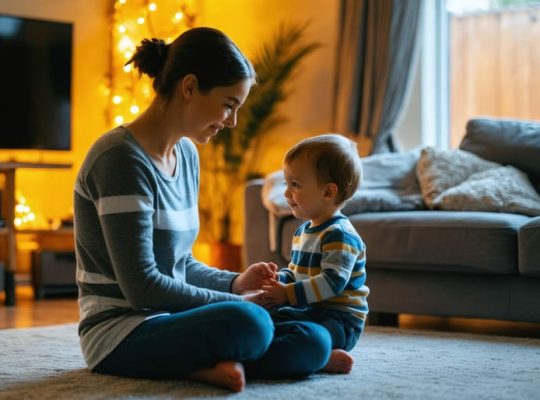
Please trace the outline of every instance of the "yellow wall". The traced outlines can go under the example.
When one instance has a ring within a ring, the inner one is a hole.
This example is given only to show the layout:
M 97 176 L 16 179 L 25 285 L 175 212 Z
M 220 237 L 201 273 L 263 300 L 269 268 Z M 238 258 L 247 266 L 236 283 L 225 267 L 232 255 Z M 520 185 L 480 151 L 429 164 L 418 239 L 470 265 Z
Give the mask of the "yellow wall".
M 99 88 L 104 82 L 108 66 L 109 46 L 109 21 L 112 8 L 111 0 L 20 0 L 14 1 L 0 0 L 0 13 L 35 18 L 70 22 L 74 23 L 73 69 L 72 84 L 72 152 L 36 151 L 0 151 L 0 161 L 12 160 L 34 162 L 52 162 L 73 163 L 73 168 L 68 170 L 52 170 L 22 169 L 17 171 L 17 189 L 21 191 L 32 209 L 48 218 L 63 217 L 72 210 L 73 184 L 78 168 L 91 143 L 106 129 L 105 112 L 106 100 Z
M 328 132 L 332 125 L 333 79 L 335 64 L 339 4 L 339 0 L 236 0 L 232 1 L 210 0 L 200 0 L 198 4 L 199 25 L 211 26 L 223 30 L 241 49 L 248 57 L 252 56 L 262 43 L 270 39 L 282 22 L 310 22 L 306 35 L 306 40 L 319 42 L 322 46 L 303 60 L 298 74 L 289 85 L 290 93 L 288 97 L 279 107 L 277 111 L 289 121 L 264 135 L 258 170 L 265 174 L 281 168 L 282 158 L 287 149 L 302 138 Z M 231 242 L 241 244 L 243 240 L 243 186 L 235 189 L 233 204 L 236 206 L 232 216 L 233 234 Z
M 105 116 L 106 100 L 101 91 L 107 73 L 110 42 L 110 24 L 113 0 L 20 0 L 14 1 L 0 0 L 0 13 L 74 22 L 74 46 L 72 100 L 72 152 L 34 151 L 0 151 L 0 161 L 11 160 L 41 162 L 73 162 L 72 170 L 19 170 L 17 174 L 17 187 L 27 199 L 33 210 L 41 213 L 48 218 L 61 217 L 70 213 L 72 206 L 72 189 L 77 170 L 91 143 L 108 128 Z M 339 0 L 193 0 L 193 4 L 198 15 L 197 25 L 208 25 L 224 30 L 248 55 L 253 54 L 261 42 L 269 39 L 281 21 L 312 21 L 308 31 L 308 39 L 320 42 L 323 46 L 305 60 L 300 73 L 289 88 L 293 91 L 280 108 L 280 112 L 290 121 L 269 133 L 264 145 L 260 168 L 265 173 L 280 168 L 282 154 L 295 142 L 304 137 L 328 131 L 331 126 L 332 80 L 335 62 L 335 48 Z
M 265 174 L 280 168 L 282 156 L 289 147 L 302 138 L 325 132 L 331 128 L 332 94 L 339 0 L 191 0 L 197 16 L 197 25 L 213 26 L 226 32 L 248 56 L 252 56 L 262 42 L 270 39 L 281 22 L 311 22 L 307 32 L 307 39 L 321 43 L 321 47 L 303 61 L 300 72 L 291 84 L 289 98 L 279 107 L 279 112 L 289 121 L 268 133 L 263 143 L 264 150 L 260 159 L 259 170 Z M 28 151 L 24 152 L 0 151 L 0 162 L 15 158 L 20 161 L 49 162 L 73 162 L 73 168 L 69 170 L 19 170 L 17 174 L 17 188 L 23 193 L 32 209 L 48 218 L 63 217 L 71 212 L 73 183 L 79 167 L 89 147 L 108 127 L 106 115 L 107 100 L 102 93 L 108 68 L 110 45 L 110 27 L 113 0 L 22 0 L 14 1 L 0 0 L 0 13 L 74 22 L 74 46 L 72 100 L 72 152 Z M 242 207 L 241 188 L 238 188 L 238 205 L 233 222 L 240 228 L 235 237 L 235 242 L 241 242 Z
M 303 60 L 300 72 L 290 86 L 292 92 L 279 110 L 289 121 L 268 134 L 269 138 L 265 142 L 265 151 L 262 155 L 261 166 L 262 172 L 271 172 L 281 167 L 281 159 L 287 149 L 302 138 L 330 131 L 332 122 L 333 80 L 335 62 L 339 0 L 236 0 L 232 1 L 212 0 L 200 0 L 199 7 L 200 16 L 199 23 L 220 29 L 227 33 L 249 57 L 265 41 L 270 39 L 281 22 L 311 22 L 307 32 L 306 39 L 319 42 L 323 46 Z

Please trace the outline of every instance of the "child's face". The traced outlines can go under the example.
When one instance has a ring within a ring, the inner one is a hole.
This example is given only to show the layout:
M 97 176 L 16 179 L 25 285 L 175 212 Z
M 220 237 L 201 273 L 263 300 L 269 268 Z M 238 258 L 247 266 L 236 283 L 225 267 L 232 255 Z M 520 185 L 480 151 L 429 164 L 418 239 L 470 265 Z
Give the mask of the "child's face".
M 330 186 L 335 184 L 325 184 L 319 183 L 312 164 L 304 157 L 283 165 L 283 169 L 287 187 L 285 191 L 285 196 L 290 207 L 295 217 L 301 219 L 308 219 L 312 221 L 312 226 L 318 225 L 324 222 L 333 215 L 340 208 L 334 204 L 335 192 L 333 196 Z

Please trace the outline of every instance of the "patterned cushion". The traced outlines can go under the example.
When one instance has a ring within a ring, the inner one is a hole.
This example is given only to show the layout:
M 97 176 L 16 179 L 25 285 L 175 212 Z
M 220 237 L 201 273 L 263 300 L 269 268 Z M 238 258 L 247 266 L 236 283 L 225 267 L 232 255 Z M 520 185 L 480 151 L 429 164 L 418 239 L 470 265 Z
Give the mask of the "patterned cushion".
M 439 209 L 452 211 L 457 210 L 503 212 L 522 214 L 532 216 L 540 216 L 540 198 L 524 172 L 510 166 L 505 166 L 487 170 L 473 174 L 465 181 L 444 191 L 433 200 L 434 207 Z
M 434 208 L 434 199 L 446 190 L 459 184 L 475 173 L 501 166 L 498 164 L 484 160 L 472 153 L 459 150 L 442 150 L 429 147 L 422 148 L 422 151 L 416 169 L 418 179 L 424 201 L 429 208 Z

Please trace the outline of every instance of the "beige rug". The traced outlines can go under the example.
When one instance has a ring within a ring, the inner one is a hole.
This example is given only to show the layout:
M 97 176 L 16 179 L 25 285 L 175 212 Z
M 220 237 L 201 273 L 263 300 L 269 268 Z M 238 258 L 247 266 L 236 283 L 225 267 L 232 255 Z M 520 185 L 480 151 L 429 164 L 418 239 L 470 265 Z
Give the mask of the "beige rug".
M 366 333 L 354 351 L 356 366 L 350 375 L 318 374 L 302 381 L 249 381 L 245 392 L 232 394 L 217 388 L 187 381 L 154 381 L 127 379 L 90 374 L 86 369 L 79 350 L 75 323 L 43 328 L 0 330 L 0 399 L 186 399 L 310 399 L 486 399 L 540 399 L 540 339 L 530 339 L 406 330 L 368 326 Z

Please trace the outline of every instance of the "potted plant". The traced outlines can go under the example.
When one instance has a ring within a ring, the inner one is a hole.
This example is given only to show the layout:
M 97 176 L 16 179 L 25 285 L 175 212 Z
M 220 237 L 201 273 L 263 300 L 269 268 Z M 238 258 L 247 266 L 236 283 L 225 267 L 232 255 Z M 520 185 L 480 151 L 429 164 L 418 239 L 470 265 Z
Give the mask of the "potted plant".
M 261 139 L 264 133 L 280 124 L 287 122 L 285 118 L 277 113 L 277 105 L 288 97 L 286 85 L 297 71 L 301 61 L 320 46 L 317 42 L 305 41 L 304 35 L 308 24 L 281 24 L 270 42 L 263 44 L 254 57 L 253 63 L 257 76 L 257 82 L 237 116 L 237 124 L 235 128 L 226 128 L 208 144 L 199 148 L 201 157 L 201 191 L 200 200 L 201 240 L 211 244 L 211 265 L 232 269 L 237 268 L 241 265 L 240 245 L 232 243 L 232 214 L 237 192 L 247 180 L 260 175 L 257 171 L 257 163 Z

